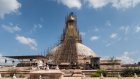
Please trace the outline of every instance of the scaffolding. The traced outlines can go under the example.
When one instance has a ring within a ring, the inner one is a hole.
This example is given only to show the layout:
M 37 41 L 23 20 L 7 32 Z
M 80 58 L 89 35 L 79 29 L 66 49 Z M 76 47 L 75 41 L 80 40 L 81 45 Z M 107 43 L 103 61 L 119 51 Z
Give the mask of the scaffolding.
M 66 18 L 65 29 L 64 27 L 63 33 L 61 37 L 61 40 L 58 46 L 59 46 L 57 50 L 56 48 L 55 54 L 53 55 L 53 59 L 55 60 L 53 60 L 57 65 L 61 65 L 63 63 L 69 63 L 71 65 L 77 65 L 78 63 L 78 55 L 77 50 L 76 43 L 81 43 L 82 41 L 81 42 L 81 37 L 78 30 L 77 29 L 77 25 L 76 16 L 72 13 L 70 13 Z

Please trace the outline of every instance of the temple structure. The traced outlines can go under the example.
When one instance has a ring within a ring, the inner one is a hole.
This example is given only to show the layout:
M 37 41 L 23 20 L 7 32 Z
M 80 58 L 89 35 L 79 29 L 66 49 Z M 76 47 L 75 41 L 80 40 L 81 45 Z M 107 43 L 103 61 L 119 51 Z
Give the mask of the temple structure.
M 47 56 L 47 57 L 51 62 L 48 63 L 54 63 L 58 65 L 66 64 L 69 65 L 81 65 L 87 63 L 91 62 L 90 61 L 90 59 L 88 58 L 95 57 L 96 57 L 96 55 L 94 51 L 93 51 L 82 43 L 81 35 L 80 34 L 78 29 L 77 28 L 77 17 L 72 13 L 70 13 L 67 17 L 66 15 L 65 23 L 65 27 L 63 31 L 63 33 L 61 37 L 60 43 L 55 47 L 50 50 Z

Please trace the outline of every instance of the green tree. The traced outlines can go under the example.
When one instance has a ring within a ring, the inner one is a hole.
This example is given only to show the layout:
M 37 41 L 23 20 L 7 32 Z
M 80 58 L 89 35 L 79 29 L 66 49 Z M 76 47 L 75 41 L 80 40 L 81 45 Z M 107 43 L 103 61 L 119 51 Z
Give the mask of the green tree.
M 103 75 L 104 76 L 106 77 L 107 75 L 107 71 L 103 70 L 98 70 L 95 72 L 91 73 L 91 77 L 100 77 L 101 75 L 102 73 Z
M 121 75 L 124 77 L 130 77 L 134 76 L 134 72 L 135 73 L 139 76 L 140 76 L 140 69 L 136 68 L 125 68 L 127 69 L 123 69 Z

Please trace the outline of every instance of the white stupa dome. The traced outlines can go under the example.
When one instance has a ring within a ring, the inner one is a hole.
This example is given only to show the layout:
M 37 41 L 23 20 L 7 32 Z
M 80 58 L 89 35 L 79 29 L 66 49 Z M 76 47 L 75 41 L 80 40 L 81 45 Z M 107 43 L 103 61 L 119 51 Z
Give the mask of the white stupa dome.
M 90 57 L 88 56 L 96 57 L 96 53 L 88 47 L 80 43 L 76 43 L 77 48 L 77 52 L 79 56 L 83 56 Z M 50 50 L 49 54 L 55 54 L 57 50 L 61 45 L 61 44 L 57 46 Z

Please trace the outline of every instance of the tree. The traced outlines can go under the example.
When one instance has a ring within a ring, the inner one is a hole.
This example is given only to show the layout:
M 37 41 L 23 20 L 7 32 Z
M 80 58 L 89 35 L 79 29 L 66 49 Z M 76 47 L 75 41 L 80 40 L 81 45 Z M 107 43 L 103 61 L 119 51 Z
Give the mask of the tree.
M 130 77 L 134 76 L 134 73 L 136 73 L 139 77 L 140 73 L 140 69 L 138 68 L 126 68 L 122 70 L 121 76 L 126 77 Z
M 105 70 L 98 70 L 95 72 L 91 73 L 91 77 L 100 77 L 101 75 L 102 73 L 103 75 L 104 76 L 106 77 L 107 75 L 107 71 Z

